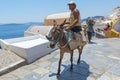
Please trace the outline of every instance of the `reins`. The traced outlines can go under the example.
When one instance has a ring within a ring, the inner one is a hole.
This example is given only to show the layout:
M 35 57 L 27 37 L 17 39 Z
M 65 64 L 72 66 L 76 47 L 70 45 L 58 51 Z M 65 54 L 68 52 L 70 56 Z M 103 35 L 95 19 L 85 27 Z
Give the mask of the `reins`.
M 62 47 L 58 41 L 57 43 L 58 47 L 61 48 L 65 48 L 68 44 L 68 42 L 66 42 Z M 61 38 L 62 40 L 64 33 L 62 33 L 58 40 Z

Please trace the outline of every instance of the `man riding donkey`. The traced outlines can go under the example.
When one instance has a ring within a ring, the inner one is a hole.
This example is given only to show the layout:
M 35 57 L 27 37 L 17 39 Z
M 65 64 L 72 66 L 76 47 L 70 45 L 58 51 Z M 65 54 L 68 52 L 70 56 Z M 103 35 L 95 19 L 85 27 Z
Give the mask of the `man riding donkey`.
M 85 44 L 87 43 L 82 41 L 82 36 L 80 32 L 81 30 L 80 15 L 79 11 L 76 9 L 76 4 L 73 2 L 71 2 L 68 4 L 71 11 L 70 19 L 70 23 L 68 27 L 66 27 L 65 31 L 63 26 L 67 23 L 66 20 L 61 24 L 60 25 L 58 24 L 57 23 L 54 19 L 53 23 L 54 21 L 54 25 L 52 26 L 54 26 L 50 31 L 48 35 L 46 35 L 46 37 L 50 42 L 50 48 L 55 48 L 55 45 L 59 45 L 58 46 L 60 50 L 60 57 L 59 62 L 57 75 L 59 76 L 60 75 L 61 67 L 60 69 L 61 65 L 61 63 L 65 52 L 66 53 L 70 53 L 70 59 L 71 63 L 70 70 L 74 69 L 73 68 L 73 53 L 75 49 L 78 49 L 79 54 L 77 62 L 78 65 L 80 62 L 80 60 L 82 52 L 84 46 L 83 43 Z M 73 37 L 76 36 L 74 40 L 72 41 L 68 39 L 72 37 L 70 36 L 73 35 L 75 36 L 71 36 Z M 75 47 L 71 47 L 74 46 L 74 44 L 72 45 L 70 45 L 70 42 L 75 42 L 75 44 L 76 42 Z
M 69 22 L 65 23 L 70 25 L 66 27 L 67 35 L 67 39 L 69 43 L 71 49 L 73 49 L 77 46 L 81 45 L 82 43 L 84 45 L 83 37 L 81 33 L 79 32 L 82 31 L 81 24 L 81 22 L 80 13 L 78 9 L 76 9 L 76 3 L 72 1 L 68 3 L 69 8 L 71 11 Z

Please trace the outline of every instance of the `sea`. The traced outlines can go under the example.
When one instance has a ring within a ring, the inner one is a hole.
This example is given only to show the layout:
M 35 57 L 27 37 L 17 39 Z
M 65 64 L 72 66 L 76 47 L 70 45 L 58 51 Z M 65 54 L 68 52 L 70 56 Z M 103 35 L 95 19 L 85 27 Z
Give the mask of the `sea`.
M 24 37 L 24 31 L 26 31 L 30 26 L 37 25 L 43 25 L 43 23 L 42 22 L 38 23 L 32 23 L 18 24 L 14 23 L 16 24 L 12 23 L 14 24 L 0 24 L 0 39 L 9 39 L 13 38 Z

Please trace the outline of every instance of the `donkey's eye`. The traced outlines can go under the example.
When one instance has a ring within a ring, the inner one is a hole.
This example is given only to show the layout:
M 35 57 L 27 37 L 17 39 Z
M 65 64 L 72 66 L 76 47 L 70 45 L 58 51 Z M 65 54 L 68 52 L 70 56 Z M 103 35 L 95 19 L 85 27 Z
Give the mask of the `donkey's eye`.
M 55 33 L 55 30 L 51 31 L 54 33 Z
M 51 32 L 55 32 L 55 28 L 54 30 Z
M 60 25 L 57 25 L 58 28 Z

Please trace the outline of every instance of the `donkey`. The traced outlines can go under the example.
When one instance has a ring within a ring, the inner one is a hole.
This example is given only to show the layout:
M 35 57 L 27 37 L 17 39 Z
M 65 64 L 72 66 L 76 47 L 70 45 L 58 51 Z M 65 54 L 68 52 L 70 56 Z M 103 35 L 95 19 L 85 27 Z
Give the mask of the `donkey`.
M 50 46 L 49 44 L 50 48 L 55 48 L 56 44 L 57 44 L 60 50 L 60 56 L 58 68 L 57 76 L 61 75 L 60 74 L 61 68 L 60 68 L 63 57 L 65 52 L 70 53 L 71 57 L 70 55 L 71 58 L 70 59 L 71 63 L 70 70 L 74 69 L 73 68 L 73 51 L 76 49 L 72 50 L 71 50 L 68 42 L 64 31 L 63 28 L 64 24 L 65 26 L 66 20 L 64 20 L 64 22 L 60 25 L 59 26 L 55 20 L 54 21 L 54 26 L 53 27 L 50 31 L 48 35 L 46 35 L 46 37 L 50 42 Z M 80 60 L 82 52 L 84 45 L 81 45 L 75 48 L 78 49 L 79 53 L 78 60 L 77 59 L 77 64 L 81 63 L 80 62 Z

